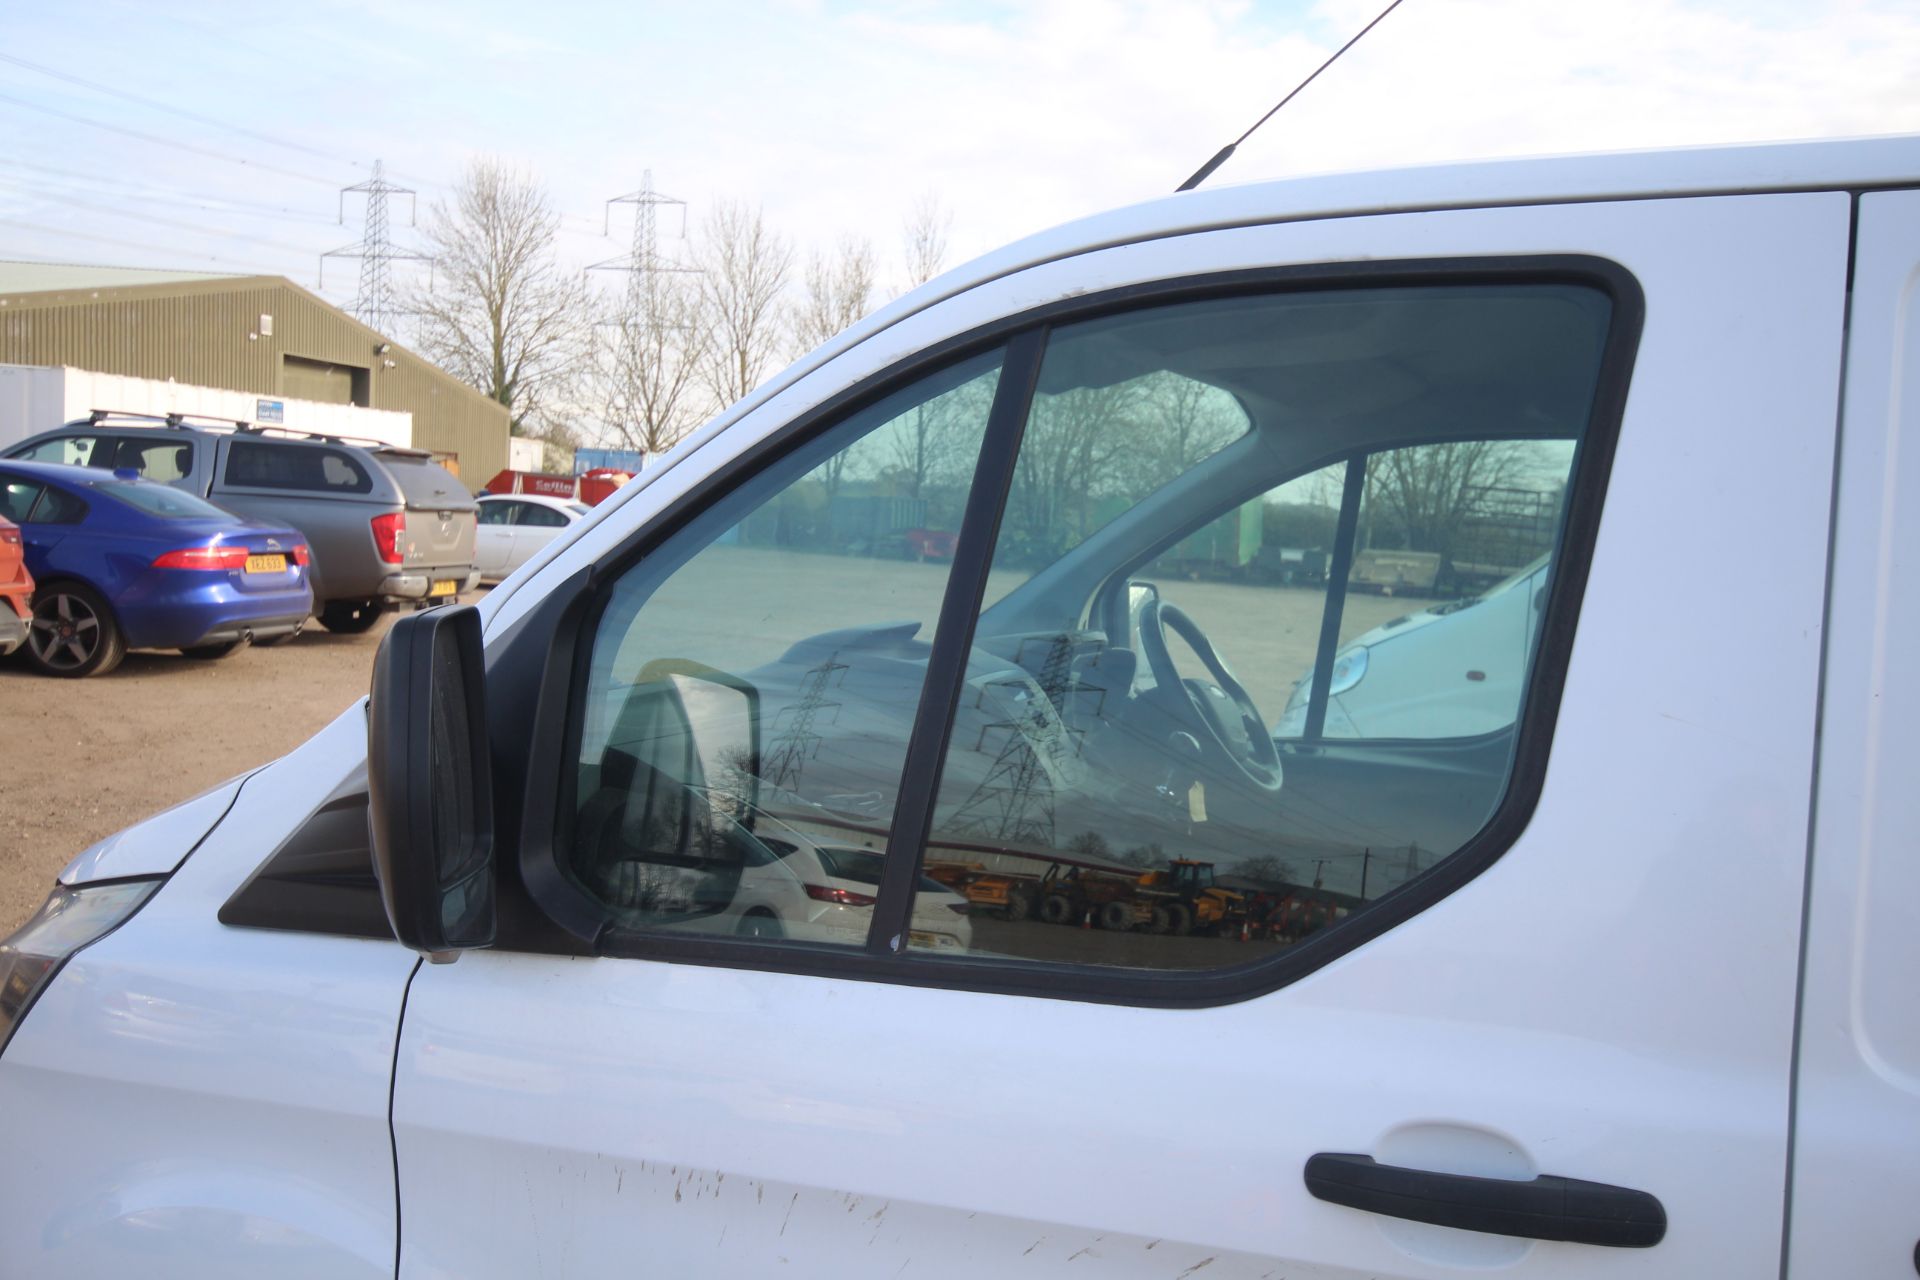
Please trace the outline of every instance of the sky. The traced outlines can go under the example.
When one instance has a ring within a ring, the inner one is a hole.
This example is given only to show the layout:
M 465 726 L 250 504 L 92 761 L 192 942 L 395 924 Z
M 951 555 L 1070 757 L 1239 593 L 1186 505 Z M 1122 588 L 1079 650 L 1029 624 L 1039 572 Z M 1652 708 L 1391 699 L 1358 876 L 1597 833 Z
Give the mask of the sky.
M 361 203 L 338 189 L 365 180 L 376 157 L 427 211 L 475 156 L 498 156 L 539 176 L 562 216 L 561 258 L 572 268 L 624 254 L 631 211 L 604 203 L 643 184 L 686 200 L 692 225 L 719 198 L 755 205 L 804 254 L 851 234 L 873 242 L 885 294 L 901 280 L 901 226 L 911 206 L 931 193 L 951 214 L 949 266 L 1060 221 L 1166 194 L 1371 19 L 1385 0 L 1058 0 L 868 4 L 808 0 L 586 3 L 568 0 L 291 0 L 285 3 L 0 0 L 0 258 L 283 274 L 310 289 L 321 284 L 320 253 L 359 240 Z M 1920 0 L 1606 0 L 1406 0 L 1380 26 L 1243 146 L 1211 184 L 1471 158 L 1920 131 Z M 350 303 L 358 264 L 336 259 L 325 268 L 324 295 Z M 394 206 L 396 243 L 415 243 L 404 198 Z M 664 250 L 679 252 L 678 220 L 666 217 Z

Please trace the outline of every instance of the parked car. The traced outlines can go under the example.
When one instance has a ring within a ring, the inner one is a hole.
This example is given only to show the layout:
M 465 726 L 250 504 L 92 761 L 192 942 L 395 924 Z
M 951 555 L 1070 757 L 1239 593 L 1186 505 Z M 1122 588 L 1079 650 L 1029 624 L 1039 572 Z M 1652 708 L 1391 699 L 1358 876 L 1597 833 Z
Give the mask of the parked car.
M 577 501 L 529 493 L 513 495 L 482 494 L 477 498 L 478 510 L 474 560 L 482 582 L 499 582 L 560 535 L 569 526 L 589 513 L 589 507 Z
M 398 619 L 376 657 L 372 695 L 286 757 L 80 854 L 0 962 L 0 1274 L 28 1276 L 972 1276 L 1856 1278 L 1912 1276 L 1920 1148 L 1920 857 L 1920 670 L 1906 647 L 1920 625 L 1920 139 L 1897 139 L 1482 164 L 1202 189 L 1041 234 L 927 284 L 866 318 L 688 438 L 479 603 Z M 1492 732 L 1465 716 L 1426 739 L 1272 738 L 1260 694 L 1333 657 L 1382 601 L 1351 583 L 1351 550 L 1396 516 L 1371 479 L 1397 472 L 1443 506 L 1496 445 L 1542 502 L 1551 567 L 1517 718 Z M 1001 869 L 1073 859 L 1150 867 L 1176 858 L 1260 871 L 1341 908 L 1267 941 L 976 918 L 964 952 L 913 937 L 930 859 Z M 718 927 L 742 892 L 758 814 L 805 806 L 818 845 L 884 850 L 865 938 L 754 937 Z M 1246 506 L 1288 528 L 1327 533 L 1325 581 L 1139 579 L 1154 557 Z M 959 527 L 951 561 L 917 563 L 835 523 L 850 501 L 892 504 L 902 527 Z
M 46 674 L 75 677 L 103 674 L 117 666 L 129 648 L 171 648 L 200 659 L 224 658 L 246 643 L 276 644 L 297 634 L 311 612 L 308 545 L 295 529 L 252 523 L 171 487 L 108 471 L 55 464 L 0 462 L 0 515 L 20 526 L 27 567 L 36 584 L 25 652 Z
M 31 611 L 31 597 L 34 585 L 32 577 L 25 564 L 22 536 L 18 526 L 0 515 L 0 655 L 11 653 L 25 641 Z
M 1549 586 L 1549 557 L 1542 556 L 1481 593 L 1461 599 L 1440 602 L 1377 626 L 1335 651 L 1324 723 L 1326 737 L 1373 739 L 1455 737 L 1500 731 L 1515 722 Z M 1298 739 L 1305 735 L 1314 671 L 1302 674 L 1273 733 L 1277 739 Z
M 101 412 L 23 441 L 6 452 L 9 459 L 73 464 L 134 473 L 193 493 L 248 519 L 298 529 L 313 550 L 312 583 L 318 619 L 329 631 L 353 634 L 369 630 L 388 607 L 446 602 L 479 583 L 474 563 L 475 504 L 459 482 L 425 451 L 197 420 Z
M 815 841 L 786 826 L 767 823 L 757 829 L 759 850 L 749 855 L 737 890 L 719 917 L 741 936 L 862 945 L 869 933 L 885 856 L 870 849 Z M 911 924 L 918 944 L 963 954 L 971 944 L 972 932 L 966 898 L 924 876 L 920 880 Z

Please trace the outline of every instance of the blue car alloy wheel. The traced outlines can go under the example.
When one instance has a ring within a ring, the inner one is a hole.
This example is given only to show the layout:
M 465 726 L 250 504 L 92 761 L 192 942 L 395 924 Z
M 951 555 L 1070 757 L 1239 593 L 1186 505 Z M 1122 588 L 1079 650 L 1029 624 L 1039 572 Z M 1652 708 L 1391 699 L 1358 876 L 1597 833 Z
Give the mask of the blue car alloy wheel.
M 68 677 L 81 677 L 109 672 L 125 657 L 125 640 L 105 601 L 93 590 L 77 583 L 65 582 L 43 587 L 35 592 L 27 646 L 31 659 L 45 673 Z

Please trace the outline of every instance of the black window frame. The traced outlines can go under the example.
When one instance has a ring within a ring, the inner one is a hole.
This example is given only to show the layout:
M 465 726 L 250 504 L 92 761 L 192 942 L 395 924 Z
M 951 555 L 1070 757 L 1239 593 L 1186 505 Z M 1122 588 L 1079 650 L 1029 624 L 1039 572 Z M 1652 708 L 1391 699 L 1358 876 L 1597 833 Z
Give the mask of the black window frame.
M 501 829 L 522 832 L 502 846 L 498 950 L 635 959 L 1145 1008 L 1212 1008 L 1272 994 L 1400 925 L 1478 877 L 1509 850 L 1529 823 L 1544 786 L 1561 698 L 1645 314 L 1645 296 L 1633 274 L 1612 260 L 1580 253 L 1331 263 L 1242 269 L 1128 285 L 1062 300 L 998 319 L 910 355 L 760 436 L 672 501 L 593 564 L 562 583 L 490 644 L 489 700 L 530 714 L 493 740 L 493 763 L 499 776 L 529 779 L 525 792 L 506 797 Z M 1205 970 L 1154 970 L 993 957 L 939 957 L 908 951 L 903 944 L 924 862 L 937 787 L 1000 522 L 1050 330 L 1061 325 L 1154 306 L 1209 298 L 1306 291 L 1536 283 L 1576 284 L 1596 289 L 1612 303 L 1591 405 L 1563 515 L 1563 529 L 1505 792 L 1485 827 L 1450 856 L 1341 923 L 1248 963 Z M 577 722 L 587 689 L 583 662 L 612 582 L 739 484 L 862 409 L 939 370 L 1004 346 L 999 382 L 934 637 L 931 659 L 909 745 L 873 926 L 866 949 L 659 931 L 629 935 L 598 948 L 565 931 L 567 922 L 537 906 L 530 876 L 563 856 L 550 837 L 559 815 L 544 787 L 569 766 L 567 722 Z M 238 894 L 220 913 L 226 923 L 300 928 L 285 907 L 273 918 L 247 918 Z M 544 853 L 525 837 L 544 825 L 549 834 Z

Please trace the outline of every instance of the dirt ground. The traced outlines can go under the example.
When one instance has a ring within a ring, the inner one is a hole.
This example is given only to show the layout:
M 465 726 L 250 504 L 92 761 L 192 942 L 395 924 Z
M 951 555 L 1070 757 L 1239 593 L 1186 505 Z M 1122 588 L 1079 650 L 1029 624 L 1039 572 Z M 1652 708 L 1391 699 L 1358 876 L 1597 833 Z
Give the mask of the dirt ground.
M 292 750 L 366 692 L 383 622 L 366 636 L 337 636 L 313 627 L 281 648 L 246 649 L 216 662 L 195 661 L 174 653 L 134 652 L 113 673 L 92 679 L 64 680 L 39 675 L 17 656 L 0 660 L 0 937 L 10 932 L 36 910 L 60 869 L 75 854 L 106 835 Z
M 366 636 L 337 636 L 312 627 L 286 647 L 246 650 L 211 664 L 168 653 L 134 653 L 106 677 L 73 681 L 38 676 L 17 656 L 0 660 L 0 937 L 25 920 L 39 905 L 58 871 L 72 856 L 100 838 L 291 750 L 366 693 L 383 623 Z M 795 638 L 835 628 L 917 618 L 929 635 L 946 575 L 944 566 L 858 560 L 834 590 L 820 589 L 830 567 L 817 556 L 715 547 L 712 562 L 682 573 L 650 603 L 644 643 L 737 669 L 773 658 Z M 1323 599 L 1318 591 L 1200 582 L 1166 582 L 1162 592 L 1193 614 L 1256 697 L 1269 722 L 1279 717 L 1292 684 L 1311 662 Z M 1419 606 L 1422 602 L 1355 595 L 1348 600 L 1344 639 Z M 782 624 L 761 634 L 740 625 L 740 600 L 757 601 Z M 1026 575 L 994 575 L 987 597 L 994 600 Z

